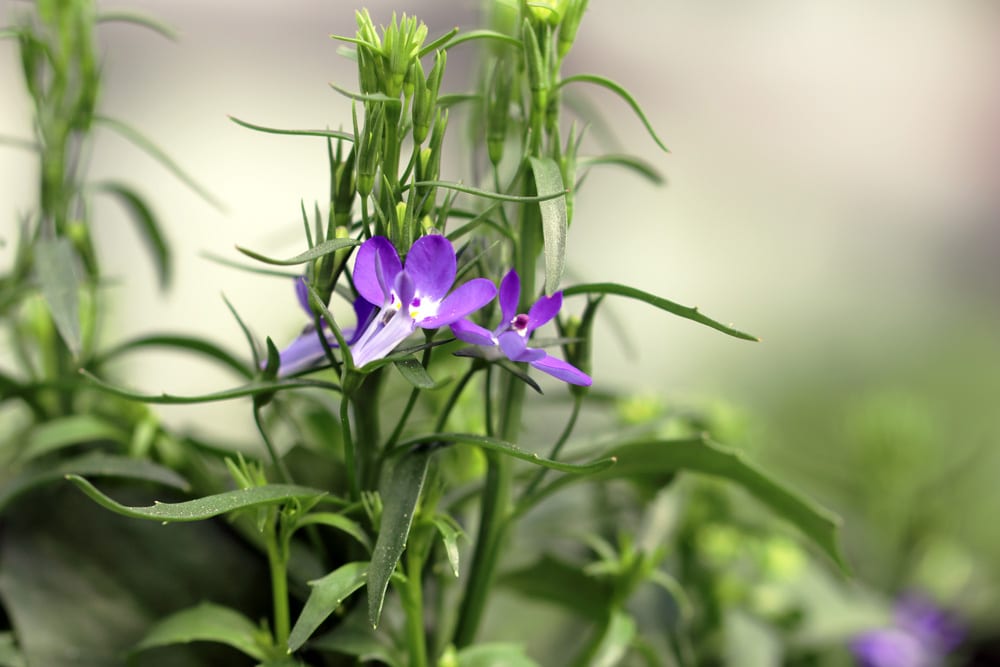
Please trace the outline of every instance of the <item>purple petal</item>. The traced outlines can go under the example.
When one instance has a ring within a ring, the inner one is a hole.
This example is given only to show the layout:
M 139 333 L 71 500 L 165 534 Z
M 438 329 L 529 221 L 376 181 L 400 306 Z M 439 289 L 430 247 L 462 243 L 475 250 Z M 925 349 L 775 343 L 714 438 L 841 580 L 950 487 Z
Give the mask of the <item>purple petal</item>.
M 295 288 L 296 296 L 301 307 L 310 319 L 314 318 L 314 314 L 310 304 L 308 288 L 304 276 L 295 278 Z
M 558 292 L 550 296 L 544 296 L 537 301 L 530 309 L 528 315 L 528 322 L 526 330 L 528 334 L 547 323 L 554 318 L 561 308 L 562 302 L 562 292 Z
M 279 352 L 279 362 L 278 377 L 284 377 L 306 369 L 322 361 L 325 357 L 325 351 L 314 328 L 310 327 L 294 340 L 289 345 Z M 337 347 L 336 341 L 332 340 L 332 336 L 328 336 L 328 341 L 332 347 Z
M 437 314 L 418 321 L 417 325 L 423 328 L 435 328 L 450 324 L 466 316 L 490 302 L 496 295 L 496 287 L 490 280 L 483 278 L 477 278 L 464 283 L 450 294 L 439 304 Z
M 376 236 L 365 241 L 358 250 L 353 275 L 355 287 L 360 295 L 369 302 L 377 306 L 384 306 L 388 300 L 388 289 L 394 282 L 402 267 L 399 257 L 392 243 L 386 237 Z
M 857 637 L 851 643 L 851 650 L 858 659 L 861 667 L 924 667 L 938 663 L 940 657 L 933 654 L 915 637 L 904 631 L 894 628 L 868 632 Z
M 514 331 L 510 331 L 502 334 L 498 337 L 498 342 L 501 349 L 506 356 L 513 361 L 520 362 L 532 362 L 542 358 L 546 354 L 543 350 L 528 348 L 526 338 Z
M 515 270 L 511 269 L 504 277 L 500 285 L 499 294 L 499 301 L 501 309 L 501 327 L 506 327 L 517 313 L 518 304 L 520 296 L 520 283 L 519 276 Z
M 468 320 L 460 319 L 450 325 L 452 331 L 456 338 L 463 341 L 474 345 L 491 346 L 495 345 L 490 331 Z
M 531 362 L 532 366 L 558 379 L 568 383 L 583 386 L 590 386 L 593 380 L 587 375 L 567 362 L 561 360 L 546 354 L 544 357 L 538 360 Z
M 384 326 L 376 320 L 368 327 L 375 331 L 370 335 L 363 335 L 360 341 L 351 347 L 352 357 L 355 365 L 359 367 L 376 360 L 383 358 L 389 354 L 415 330 L 415 323 L 405 308 L 395 312 Z
M 406 270 L 412 278 L 420 295 L 438 301 L 447 294 L 455 280 L 457 263 L 455 252 L 451 243 L 443 235 L 433 234 L 418 238 L 406 255 Z
M 362 298 L 358 298 L 354 300 L 353 306 L 356 317 L 356 324 L 352 332 L 345 328 L 342 332 L 348 345 L 354 344 L 368 326 L 376 312 L 377 308 L 366 300 Z
M 408 271 L 404 269 L 396 277 L 393 288 L 401 303 L 401 308 L 405 309 L 409 309 L 410 305 L 413 300 L 415 292 L 415 287 L 414 282 L 411 278 Z

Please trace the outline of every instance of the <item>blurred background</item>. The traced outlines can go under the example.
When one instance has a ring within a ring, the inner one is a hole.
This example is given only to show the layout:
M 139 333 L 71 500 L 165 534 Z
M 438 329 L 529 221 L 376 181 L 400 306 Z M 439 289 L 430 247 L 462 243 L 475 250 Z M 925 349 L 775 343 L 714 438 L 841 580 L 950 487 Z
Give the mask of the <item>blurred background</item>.
M 890 596 L 908 589 L 921 589 L 970 618 L 985 642 L 1000 635 L 1000 493 L 995 482 L 1000 462 L 1000 5 L 980 0 L 702 1 L 593 0 L 565 70 L 600 74 L 618 81 L 636 97 L 672 152 L 662 154 L 624 103 L 601 90 L 581 88 L 605 121 L 591 126 L 591 151 L 629 151 L 656 166 L 669 181 L 661 188 L 609 167 L 598 167 L 578 194 L 569 249 L 569 280 L 616 281 L 657 293 L 762 337 L 749 344 L 634 303 L 614 301 L 596 342 L 595 380 L 669 406 L 707 406 L 739 424 L 731 438 L 763 466 L 845 516 L 847 551 L 859 579 Z M 258 134 L 232 124 L 227 115 L 276 128 L 350 128 L 350 104 L 326 84 L 356 88 L 354 64 L 338 55 L 330 34 L 354 34 L 354 3 L 340 1 L 132 0 L 114 5 L 154 15 L 180 32 L 177 44 L 124 23 L 101 27 L 105 64 L 102 109 L 153 139 L 225 205 L 214 209 L 149 158 L 112 133 L 100 132 L 91 160 L 92 176 L 123 178 L 149 197 L 174 247 L 175 282 L 161 294 L 132 225 L 113 201 L 96 208 L 97 244 L 116 283 L 107 291 L 117 315 L 105 328 L 112 341 L 157 330 L 194 332 L 240 350 L 243 338 L 219 296 L 224 293 L 258 335 L 289 340 L 303 323 L 289 284 L 228 269 L 203 258 L 204 251 L 238 260 L 235 243 L 279 257 L 303 248 L 299 207 L 327 197 L 325 145 L 318 139 Z M 232 380 L 220 371 L 165 355 L 134 356 L 122 375 L 137 390 L 191 394 L 225 387 Z M 37 198 L 33 155 L 0 146 L 0 262 L 10 262 L 17 215 Z M 240 403 L 161 409 L 164 421 L 208 434 L 252 438 L 253 422 Z M 393 10 L 419 15 L 435 34 L 479 24 L 479 2 L 367 2 L 375 21 L 387 23 Z M 30 137 L 30 115 L 13 42 L 0 42 L 0 136 Z M 446 87 L 467 91 L 474 82 L 475 49 L 467 44 L 450 54 Z M 452 122 L 449 179 L 465 175 L 464 125 Z M 0 15 L 9 22 L 22 2 L 2 0 Z

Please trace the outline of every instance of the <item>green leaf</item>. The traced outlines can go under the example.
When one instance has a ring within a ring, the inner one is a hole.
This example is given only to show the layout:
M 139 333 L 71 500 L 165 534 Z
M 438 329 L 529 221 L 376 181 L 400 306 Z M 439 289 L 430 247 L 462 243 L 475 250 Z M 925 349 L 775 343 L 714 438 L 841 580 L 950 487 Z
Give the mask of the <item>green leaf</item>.
M 523 647 L 517 644 L 507 643 L 486 643 L 467 647 L 458 652 L 456 656 L 458 667 L 539 667 L 538 663 L 526 656 Z
M 473 187 L 449 181 L 434 181 L 418 181 L 403 187 L 402 190 L 406 190 L 412 187 L 439 187 L 498 201 L 507 201 L 523 203 L 540 202 L 565 196 L 565 190 L 532 196 L 511 195 Z
M 81 348 L 81 333 L 78 296 L 79 280 L 76 270 L 76 258 L 71 241 L 66 237 L 52 239 L 40 239 L 35 246 L 35 271 L 46 303 L 61 337 L 74 356 L 78 356 Z
M 170 395 L 165 393 L 157 395 L 142 394 L 117 387 L 103 381 L 87 371 L 81 371 L 82 375 L 98 389 L 107 393 L 127 399 L 156 404 L 186 404 L 210 402 L 227 400 L 297 388 L 322 388 L 340 391 L 339 386 L 332 383 L 305 378 L 287 379 L 279 381 L 266 382 L 262 381 L 253 382 L 223 391 L 193 396 L 184 396 Z
M 239 125 L 252 130 L 267 133 L 283 135 L 312 136 L 316 136 L 334 138 L 349 141 L 355 140 L 353 134 L 341 131 L 327 130 L 295 130 L 271 128 L 254 124 L 244 121 L 232 116 L 228 116 L 230 120 Z
M 608 154 L 600 156 L 578 159 L 577 164 L 578 168 L 592 167 L 596 165 L 614 165 L 624 167 L 640 175 L 656 185 L 662 185 L 665 181 L 663 175 L 651 164 L 634 156 L 619 154 Z M 574 187 L 579 188 L 580 182 Z
M 583 294 L 589 295 L 596 294 L 609 294 L 623 296 L 642 301 L 660 309 L 710 327 L 731 336 L 745 340 L 759 342 L 760 338 L 738 330 L 702 315 L 697 307 L 687 307 L 638 289 L 615 283 L 590 283 L 571 286 L 563 290 L 563 296 L 566 297 Z
M 95 113 L 94 120 L 115 131 L 155 159 L 178 179 L 218 210 L 224 211 L 225 207 L 206 189 L 198 183 L 164 152 L 146 137 L 130 126 L 118 120 Z
M 525 596 L 553 603 L 596 623 L 606 619 L 608 607 L 611 603 L 614 591 L 608 581 L 586 575 L 580 566 L 563 561 L 546 553 L 535 563 L 524 568 L 501 575 L 497 583 L 510 588 Z
M 196 606 L 182 610 L 171 615 L 156 623 L 134 648 L 132 653 L 155 647 L 199 641 L 215 642 L 228 645 L 257 660 L 264 660 L 266 656 L 260 642 L 267 636 L 240 612 L 224 606 L 204 602 Z
M 564 271 L 568 222 L 568 215 L 565 194 L 566 190 L 558 164 L 553 159 L 529 157 L 536 188 L 539 195 L 555 195 L 555 198 L 540 201 L 539 205 L 542 221 L 542 228 L 544 243 L 545 271 L 545 293 L 551 295 L 557 290 Z
M 459 537 L 463 534 L 462 532 L 450 517 L 439 515 L 433 519 L 433 523 L 440 534 L 444 545 L 447 558 L 455 577 L 459 577 L 459 560 L 460 556 L 457 542 Z
M 459 27 L 455 27 L 447 33 L 437 38 L 431 42 L 423 46 L 418 53 L 418 58 L 422 58 L 426 55 L 444 47 L 459 31 Z
M 355 656 L 363 663 L 374 660 L 392 667 L 402 667 L 405 663 L 389 640 L 385 633 L 376 633 L 367 622 L 365 609 L 357 608 L 346 616 L 333 630 L 309 642 L 309 647 L 313 650 Z
M 354 538 L 370 552 L 372 549 L 371 541 L 360 524 L 340 514 L 324 512 L 311 512 L 296 522 L 295 528 L 297 529 L 307 525 L 323 525 L 337 529 Z
M 631 94 L 618 84 L 604 77 L 587 74 L 581 74 L 564 78 L 557 85 L 558 89 L 571 83 L 580 82 L 593 83 L 614 93 L 624 100 L 637 115 L 657 145 L 665 152 L 670 152 L 658 136 L 638 103 Z
M 620 664 L 627 653 L 630 645 L 636 635 L 636 627 L 635 620 L 627 613 L 619 609 L 614 609 L 595 650 L 591 655 L 587 657 L 585 663 L 577 663 L 582 667 L 613 667 Z
M 360 245 L 360 241 L 349 238 L 337 238 L 325 241 L 294 257 L 286 260 L 281 260 L 270 258 L 250 250 L 236 245 L 238 251 L 250 257 L 262 262 L 273 265 L 286 266 L 302 264 L 345 248 Z
M 318 580 L 310 581 L 310 593 L 302 611 L 292 629 L 288 639 L 288 650 L 297 651 L 312 635 L 332 612 L 336 610 L 345 599 L 364 585 L 366 580 L 369 566 L 368 561 L 347 563 Z
M 103 11 L 97 14 L 95 18 L 95 23 L 121 22 L 144 27 L 151 30 L 172 41 L 177 41 L 178 37 L 176 30 L 164 23 L 154 18 L 144 14 L 123 10 L 115 10 L 111 11 Z
M 379 531 L 372 557 L 368 586 L 368 611 L 370 624 L 377 628 L 389 581 L 404 550 L 412 523 L 413 517 L 426 475 L 432 449 L 428 447 L 410 450 L 396 462 L 391 474 L 386 478 L 388 483 L 380 492 L 383 502 L 383 509 Z
M 739 485 L 781 517 L 790 522 L 812 540 L 836 563 L 846 571 L 848 567 L 841 554 L 839 544 L 840 517 L 781 485 L 745 459 L 742 454 L 701 437 L 681 440 L 651 440 L 628 443 L 613 448 L 607 453 L 617 459 L 617 465 L 586 479 L 598 480 L 617 479 L 650 479 L 654 481 L 679 471 L 697 472 L 726 479 Z M 528 507 L 545 496 L 574 481 L 573 477 L 565 477 L 554 481 L 525 502 Z
M 138 225 L 140 231 L 155 264 L 161 290 L 169 285 L 171 277 L 171 259 L 169 247 L 162 233 L 155 217 L 145 200 L 134 191 L 126 186 L 116 182 L 105 181 L 92 185 L 93 189 L 105 192 L 118 198 L 131 217 Z
M 0 483 L 0 511 L 21 494 L 43 485 L 62 480 L 67 474 L 109 477 L 115 477 L 154 482 L 185 491 L 189 485 L 180 475 L 169 469 L 144 459 L 135 459 L 92 452 L 83 456 L 54 464 L 30 465 L 25 467 L 12 476 Z
M 297 279 L 301 278 L 301 273 L 294 271 L 283 271 L 263 268 L 253 265 L 245 264 L 231 260 L 209 252 L 204 251 L 199 254 L 204 258 L 221 265 L 256 274 L 289 279 Z
M 440 433 L 415 438 L 397 445 L 397 449 L 405 448 L 423 444 L 445 444 L 450 443 L 474 445 L 488 451 L 494 451 L 538 465 L 563 472 L 577 474 L 591 474 L 602 471 L 614 466 L 615 462 L 613 458 L 604 458 L 585 464 L 573 464 L 547 459 L 534 452 L 527 451 L 510 442 L 491 437 L 460 433 Z
M 412 356 L 394 361 L 394 366 L 408 383 L 417 388 L 422 389 L 432 389 L 438 386 L 434 379 L 429 375 L 427 371 L 415 357 Z
M 120 343 L 104 351 L 90 362 L 92 366 L 98 366 L 124 353 L 132 350 L 150 348 L 163 348 L 180 350 L 186 353 L 194 353 L 202 355 L 219 363 L 247 379 L 252 378 L 256 373 L 252 370 L 247 362 L 236 357 L 226 350 L 212 342 L 198 337 L 181 334 L 153 334 L 130 339 Z
M 26 663 L 23 656 L 17 646 L 13 632 L 0 632 L 0 667 L 26 667 Z
M 123 445 L 128 443 L 129 435 L 125 430 L 110 422 L 99 417 L 90 415 L 72 415 L 41 423 L 32 429 L 26 442 L 18 454 L 19 461 L 27 461 L 57 450 L 78 444 L 106 440 L 113 441 Z
M 509 35 L 495 31 L 482 29 L 480 30 L 472 30 L 461 33 L 439 45 L 437 41 L 421 50 L 420 57 L 430 53 L 429 47 L 440 48 L 446 50 L 465 42 L 474 40 L 487 39 L 498 41 L 512 46 L 521 47 L 521 41 Z
M 129 507 L 118 503 L 95 488 L 90 482 L 76 474 L 70 474 L 65 476 L 94 501 L 109 510 L 129 517 L 170 522 L 197 521 L 239 510 L 255 507 L 285 503 L 292 500 L 313 501 L 327 493 L 322 490 L 294 485 L 280 484 L 273 484 L 247 489 L 240 489 L 207 496 L 188 501 L 173 503 L 162 503 L 157 501 L 153 505 L 144 507 Z

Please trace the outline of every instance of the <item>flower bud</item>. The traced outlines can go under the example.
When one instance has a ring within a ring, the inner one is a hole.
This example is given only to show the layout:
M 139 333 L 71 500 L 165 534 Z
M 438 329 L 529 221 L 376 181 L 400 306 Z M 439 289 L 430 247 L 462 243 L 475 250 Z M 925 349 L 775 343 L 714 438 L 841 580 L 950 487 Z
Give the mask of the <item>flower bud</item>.
M 513 85 L 513 78 L 509 61 L 505 59 L 496 59 L 486 93 L 486 135 L 489 158 L 494 165 L 498 165 L 502 158 L 506 139 L 507 124 L 510 114 L 510 102 Z
M 564 15 L 559 28 L 557 44 L 557 52 L 560 59 L 564 58 L 571 48 L 575 40 L 578 29 L 584 13 L 588 4 L 588 0 L 568 0 L 564 9 Z
M 356 180 L 358 193 L 363 197 L 369 196 L 373 190 L 378 166 L 381 160 L 381 151 L 385 122 L 385 114 L 384 107 L 379 104 L 365 104 L 366 113 L 365 124 L 362 132 L 358 135 L 356 116 L 355 120 L 355 142 L 357 174 Z

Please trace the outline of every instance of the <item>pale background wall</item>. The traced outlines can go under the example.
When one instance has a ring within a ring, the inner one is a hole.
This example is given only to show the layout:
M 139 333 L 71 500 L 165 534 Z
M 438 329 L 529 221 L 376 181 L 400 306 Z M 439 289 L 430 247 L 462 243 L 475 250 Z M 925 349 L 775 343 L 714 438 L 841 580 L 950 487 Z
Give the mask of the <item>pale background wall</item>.
M 669 395 L 718 394 L 752 402 L 756 385 L 765 380 L 796 382 L 797 369 L 816 369 L 821 358 L 829 369 L 954 345 L 963 322 L 997 321 L 1000 250 L 1000 38 L 997 5 L 973 0 L 848 1 L 756 0 L 750 2 L 593 0 L 567 69 L 609 75 L 633 91 L 673 152 L 661 155 L 623 104 L 596 88 L 593 96 L 619 129 L 621 145 L 664 170 L 670 185 L 659 189 L 607 168 L 593 174 L 578 197 L 569 268 L 587 279 L 624 282 L 692 306 L 762 336 L 763 344 L 747 344 L 641 306 L 617 301 L 613 308 L 638 352 L 627 357 L 610 328 L 602 329 L 596 381 Z M 140 152 L 106 132 L 100 133 L 93 158 L 93 175 L 126 179 L 148 195 L 174 243 L 176 280 L 171 293 L 160 295 L 129 223 L 113 202 L 98 207 L 96 223 L 109 272 L 122 280 L 110 293 L 117 305 L 108 329 L 117 338 L 160 329 L 195 332 L 242 350 L 240 334 L 218 295 L 224 292 L 256 331 L 286 341 L 302 323 L 287 285 L 222 268 L 199 257 L 201 250 L 229 255 L 235 242 L 279 255 L 300 250 L 299 201 L 326 197 L 325 148 L 320 140 L 254 134 L 227 121 L 227 113 L 278 128 L 350 125 L 349 106 L 326 82 L 355 87 L 353 64 L 337 56 L 329 33 L 352 34 L 354 3 L 334 1 L 261 2 L 144 0 L 117 4 L 156 15 L 181 31 L 179 44 L 125 24 L 100 28 L 107 66 L 102 108 L 153 138 L 226 204 L 226 212 L 215 211 Z M 192 393 L 223 388 L 231 378 L 166 355 L 133 356 L 129 383 L 148 392 Z M 0 146 L 0 236 L 11 239 L 16 212 L 30 207 L 36 195 L 32 157 Z M 30 119 L 13 43 L 0 41 L 0 135 L 29 136 Z M 376 20 L 386 22 L 392 9 L 418 13 L 437 35 L 454 25 L 475 25 L 477 2 L 384 2 L 367 3 Z M 214 432 L 252 428 L 244 404 L 162 409 L 165 420 Z M 461 64 L 473 51 L 467 48 L 449 59 L 449 86 L 458 91 L 470 81 Z M 21 2 L 4 0 L 0 16 L 9 18 Z M 10 242 L 0 249 L 0 262 L 10 262 Z M 451 135 L 453 150 L 463 129 L 455 125 Z M 456 160 L 444 177 L 460 177 Z

